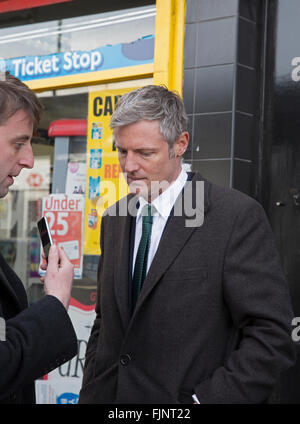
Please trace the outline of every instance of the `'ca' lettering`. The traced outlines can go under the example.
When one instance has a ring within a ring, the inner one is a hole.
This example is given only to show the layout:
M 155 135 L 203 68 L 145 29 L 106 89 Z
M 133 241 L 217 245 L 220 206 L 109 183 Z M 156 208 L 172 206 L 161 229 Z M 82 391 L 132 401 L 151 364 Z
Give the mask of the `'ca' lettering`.
M 107 96 L 105 99 L 104 116 L 109 115 L 107 114 L 112 115 L 113 111 L 112 105 L 112 101 L 111 96 Z
M 94 116 L 101 116 L 102 114 L 102 107 L 101 107 L 103 103 L 102 97 L 96 97 L 94 100 L 93 106 Z

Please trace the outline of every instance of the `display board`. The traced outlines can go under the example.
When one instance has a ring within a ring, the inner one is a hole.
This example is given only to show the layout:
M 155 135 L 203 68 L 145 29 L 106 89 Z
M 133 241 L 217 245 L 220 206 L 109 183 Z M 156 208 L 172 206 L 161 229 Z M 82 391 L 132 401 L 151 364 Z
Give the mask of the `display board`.
M 89 94 L 88 134 L 87 139 L 87 162 L 86 185 L 85 217 L 84 232 L 84 254 L 93 255 L 100 255 L 100 233 L 101 217 L 105 209 L 113 204 L 128 193 L 128 189 L 127 184 L 122 174 L 118 159 L 118 155 L 115 144 L 112 131 L 109 126 L 112 113 L 119 98 L 125 93 L 134 89 L 132 88 L 125 88 L 121 89 L 93 92 Z
M 51 231 L 51 235 L 54 243 L 63 248 L 69 259 L 74 266 L 74 278 L 82 278 L 82 264 L 83 260 L 82 247 L 82 230 L 84 203 L 84 197 L 79 194 L 68 195 L 66 194 L 52 194 L 43 199 L 42 216 L 46 216 L 48 221 L 49 227 Z M 40 270 L 41 275 L 44 273 Z

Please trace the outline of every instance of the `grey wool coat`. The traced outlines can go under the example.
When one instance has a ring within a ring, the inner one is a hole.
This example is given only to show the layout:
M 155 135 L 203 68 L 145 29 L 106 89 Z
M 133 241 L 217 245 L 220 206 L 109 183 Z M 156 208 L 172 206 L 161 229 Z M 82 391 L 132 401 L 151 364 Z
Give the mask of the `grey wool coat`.
M 168 222 L 145 280 L 133 314 L 130 310 L 130 284 L 133 228 L 135 224 L 133 216 L 117 213 L 131 197 L 121 199 L 114 208 L 118 216 L 108 213 L 102 218 L 101 241 L 101 255 L 99 265 L 96 317 L 87 348 L 83 382 L 78 403 L 164 403 L 168 404 L 193 403 L 192 395 L 196 394 L 201 403 L 266 403 L 281 372 L 294 364 L 295 354 L 290 334 L 293 315 L 287 284 L 284 277 L 270 227 L 262 207 L 253 199 L 238 191 L 217 186 L 204 180 L 204 223 L 197 227 L 185 226 L 185 216 L 171 216 Z M 200 174 L 192 174 L 192 186 L 203 179 Z M 179 196 L 177 203 L 183 199 Z

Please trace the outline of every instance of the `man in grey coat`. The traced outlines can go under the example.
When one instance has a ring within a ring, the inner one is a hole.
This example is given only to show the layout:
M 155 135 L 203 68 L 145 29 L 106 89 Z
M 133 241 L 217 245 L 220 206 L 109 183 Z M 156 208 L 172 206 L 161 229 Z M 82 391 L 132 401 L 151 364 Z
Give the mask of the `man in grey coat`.
M 102 219 L 96 317 L 87 348 L 83 382 L 79 403 L 262 403 L 267 401 L 281 372 L 294 364 L 294 352 L 290 332 L 293 315 L 287 284 L 283 275 L 270 227 L 262 207 L 253 199 L 240 192 L 212 184 L 196 173 L 188 173 L 181 167 L 181 159 L 188 145 L 187 118 L 180 97 L 162 86 L 147 86 L 124 95 L 119 102 L 111 120 L 121 167 L 132 193 L 107 210 Z

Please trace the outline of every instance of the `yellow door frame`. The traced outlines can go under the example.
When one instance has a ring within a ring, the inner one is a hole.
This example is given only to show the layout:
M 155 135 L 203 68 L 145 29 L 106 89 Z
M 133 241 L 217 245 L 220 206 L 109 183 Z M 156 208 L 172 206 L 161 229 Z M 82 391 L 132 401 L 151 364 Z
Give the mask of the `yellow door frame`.
M 186 0 L 156 0 L 155 46 L 154 55 L 154 63 L 128 67 L 75 75 L 58 77 L 40 80 L 34 80 L 27 82 L 28 86 L 37 92 L 67 88 L 116 82 L 120 81 L 153 77 L 154 84 L 160 85 L 164 85 L 170 89 L 175 90 L 182 96 L 183 66 L 184 40 L 184 31 Z
M 183 67 L 184 49 L 184 34 L 185 18 L 186 0 L 156 0 L 156 18 L 155 41 L 154 64 L 154 84 L 159 85 L 164 85 L 170 89 L 175 90 L 182 96 Z

